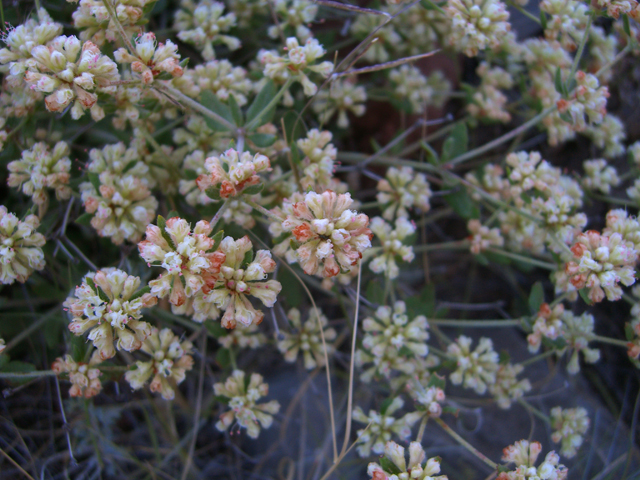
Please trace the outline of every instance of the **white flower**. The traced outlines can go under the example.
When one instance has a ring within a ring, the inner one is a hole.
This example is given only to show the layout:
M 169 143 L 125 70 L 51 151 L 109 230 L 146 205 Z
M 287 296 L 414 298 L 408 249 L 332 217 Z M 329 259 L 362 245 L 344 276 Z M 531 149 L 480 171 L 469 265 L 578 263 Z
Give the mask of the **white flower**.
M 441 71 L 436 71 L 427 78 L 422 73 L 416 66 L 405 64 L 398 69 L 394 69 L 389 72 L 389 78 L 395 86 L 394 93 L 401 101 L 408 101 L 414 114 L 418 114 L 424 111 L 427 105 L 441 106 L 446 102 L 448 94 L 451 89 L 451 84 L 446 79 Z
M 179 77 L 183 75 L 183 69 L 180 65 L 180 56 L 177 52 L 177 46 L 169 40 L 164 44 L 163 43 L 157 44 L 155 35 L 151 32 L 139 35 L 135 40 L 135 49 L 137 57 L 130 54 L 125 48 L 119 48 L 114 54 L 117 63 L 130 63 L 133 71 L 141 75 L 142 80 L 145 85 L 151 84 L 156 76 L 163 72 L 167 73 L 173 77 Z
M 394 442 L 390 441 L 385 446 L 384 451 L 387 461 L 392 463 L 395 467 L 390 471 L 386 470 L 385 467 L 373 462 L 368 465 L 367 473 L 374 480 L 438 480 L 447 480 L 447 475 L 437 475 L 440 471 L 440 457 L 435 457 L 428 459 L 424 465 L 426 455 L 422 446 L 419 442 L 411 442 L 409 448 L 409 460 L 408 465 L 405 458 L 405 449 Z
M 116 268 L 106 268 L 95 273 L 88 273 L 80 286 L 76 287 L 74 297 L 68 297 L 64 304 L 73 318 L 68 329 L 77 336 L 89 331 L 88 337 L 97 349 L 101 359 L 105 360 L 115 356 L 114 340 L 118 350 L 132 351 L 141 348 L 143 340 L 151 334 L 151 327 L 147 322 L 141 321 L 143 308 L 155 305 L 158 300 L 144 289 L 139 290 L 140 279 Z
M 498 476 L 498 480 L 566 480 L 568 473 L 567 468 L 563 465 L 559 464 L 559 456 L 553 451 L 549 452 L 542 463 L 537 467 L 534 466 L 542 449 L 540 442 L 530 442 L 526 440 L 522 440 L 510 445 L 503 450 L 502 462 L 515 464 L 515 469 L 507 472 L 503 472 Z
M 332 328 L 328 327 L 328 319 L 320 312 L 319 318 L 315 313 L 315 309 L 310 310 L 307 320 L 303 323 L 301 320 L 301 315 L 299 309 L 293 308 L 286 314 L 292 330 L 281 332 L 283 339 L 278 341 L 277 346 L 279 351 L 284 354 L 284 359 L 288 362 L 295 362 L 301 351 L 305 368 L 310 370 L 318 366 L 323 366 L 325 362 L 324 348 L 320 332 L 321 327 L 323 330 L 326 348 L 328 356 L 332 354 L 334 350 L 333 342 L 337 337 L 336 331 Z
M 46 242 L 45 237 L 36 231 L 40 224 L 37 215 L 29 215 L 21 222 L 13 213 L 9 213 L 5 206 L 0 206 L 0 284 L 12 284 L 16 280 L 23 284 L 34 270 L 43 270 L 45 266 L 44 254 L 41 248 Z
M 219 431 L 226 431 L 232 424 L 235 419 L 238 423 L 238 427 L 246 427 L 249 437 L 254 439 L 258 437 L 261 428 L 269 428 L 273 422 L 273 415 L 279 412 L 280 406 L 276 400 L 272 400 L 266 403 L 257 403 L 260 398 L 268 394 L 268 385 L 263 382 L 263 377 L 256 373 L 251 374 L 249 381 L 245 382 L 245 372 L 238 370 L 234 370 L 229 378 L 223 383 L 214 384 L 215 395 L 225 397 L 230 410 L 220 414 L 220 419 L 215 425 Z
M 566 409 L 559 407 L 555 407 L 551 409 L 551 422 L 553 430 L 552 439 L 554 443 L 562 442 L 560 453 L 568 458 L 574 457 L 578 449 L 583 444 L 583 436 L 589 428 L 590 421 L 584 408 Z
M 265 171 L 270 171 L 270 162 L 268 158 L 261 154 L 257 153 L 253 156 L 247 151 L 240 153 L 233 149 L 229 149 L 221 155 L 207 158 L 205 161 L 205 168 L 208 173 L 198 176 L 196 183 L 201 191 L 206 191 L 209 187 L 214 187 L 219 190 L 220 197 L 225 199 L 231 197 L 236 196 L 241 194 L 243 189 L 249 186 L 258 184 L 261 178 L 256 174 Z
M 97 350 L 93 352 L 88 364 L 74 361 L 71 355 L 66 354 L 64 358 L 58 357 L 52 365 L 51 369 L 58 375 L 67 374 L 72 385 L 69 391 L 70 397 L 81 397 L 90 398 L 98 394 L 102 389 L 102 385 L 100 379 L 101 373 L 99 369 L 95 368 L 102 360 Z
M 448 0 L 444 10 L 452 22 L 452 29 L 449 41 L 451 46 L 471 57 L 477 55 L 480 50 L 484 50 L 489 47 L 494 48 L 499 46 L 502 39 L 510 30 L 509 17 L 505 4 L 497 0 Z
M 489 386 L 493 385 L 496 380 L 496 374 L 499 367 L 498 362 L 499 358 L 497 353 L 493 349 L 492 340 L 485 337 L 481 338 L 478 345 L 475 350 L 471 351 L 472 339 L 465 336 L 460 336 L 454 343 L 450 344 L 446 352 L 456 360 L 457 368 L 449 377 L 454 386 L 462 384 L 465 388 L 473 389 L 477 394 L 484 394 Z
M 330 83 L 329 88 L 321 90 L 316 95 L 312 108 L 318 115 L 321 123 L 326 124 L 337 112 L 337 127 L 344 129 L 349 127 L 349 120 L 348 113 L 350 112 L 357 117 L 361 117 L 365 112 L 365 107 L 364 103 L 368 100 L 364 86 L 357 86 L 355 78 L 349 78 L 345 80 L 338 79 Z
M 366 251 L 366 256 L 373 259 L 370 264 L 370 269 L 376 273 L 384 273 L 391 279 L 396 278 L 399 274 L 399 268 L 396 262 L 396 257 L 400 257 L 403 261 L 408 263 L 412 262 L 415 256 L 412 247 L 404 244 L 402 242 L 415 233 L 415 225 L 407 219 L 403 217 L 396 218 L 395 229 L 388 223 L 380 217 L 376 217 L 371 220 L 370 228 L 374 235 L 381 243 L 381 247 L 374 247 Z
M 409 217 L 408 208 L 415 208 L 423 212 L 429 211 L 430 207 L 429 200 L 432 194 L 432 192 L 424 174 L 420 173 L 415 173 L 411 167 L 403 167 L 399 169 L 391 167 L 387 170 L 386 178 L 379 181 L 377 187 L 379 191 L 376 197 L 378 201 L 385 206 L 382 217 L 390 221 L 397 217 Z

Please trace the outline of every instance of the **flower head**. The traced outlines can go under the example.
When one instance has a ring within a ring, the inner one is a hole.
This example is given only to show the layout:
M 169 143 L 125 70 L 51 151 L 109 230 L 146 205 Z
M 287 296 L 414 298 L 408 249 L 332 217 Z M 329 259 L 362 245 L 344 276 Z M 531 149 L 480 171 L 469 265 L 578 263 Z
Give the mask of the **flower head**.
M 420 173 L 415 173 L 411 167 L 403 167 L 399 169 L 391 166 L 387 171 L 386 178 L 379 181 L 377 188 L 379 192 L 376 197 L 379 202 L 385 206 L 383 213 L 383 218 L 390 221 L 397 217 L 409 217 L 408 208 L 415 208 L 422 212 L 427 212 L 430 208 L 429 200 L 432 194 L 432 192 L 424 174 Z
M 277 414 L 281 406 L 275 399 L 265 403 L 257 403 L 260 398 L 268 394 L 268 385 L 263 381 L 263 377 L 256 373 L 251 374 L 249 381 L 245 381 L 245 372 L 238 370 L 234 370 L 229 378 L 223 383 L 215 383 L 214 388 L 215 394 L 225 398 L 230 409 L 220 415 L 220 419 L 215 426 L 220 431 L 224 431 L 231 427 L 235 419 L 238 424 L 238 429 L 242 427 L 246 428 L 249 437 L 254 439 L 258 437 L 261 428 L 267 429 L 272 425 L 273 419 L 272 415 Z
M 351 271 L 361 258 L 363 251 L 371 246 L 372 233 L 367 227 L 369 220 L 367 216 L 348 209 L 353 202 L 349 193 L 345 194 L 337 194 L 331 191 L 326 191 L 320 195 L 314 192 L 307 193 L 304 200 L 293 205 L 293 215 L 288 215 L 282 226 L 285 231 L 291 231 L 299 245 L 296 250 L 297 258 L 305 273 L 312 275 L 320 270 L 323 277 L 331 277 L 343 272 Z
M 155 77 L 164 72 L 174 77 L 178 77 L 182 76 L 184 72 L 180 64 L 180 56 L 177 52 L 177 46 L 169 40 L 165 43 L 157 44 L 155 35 L 151 32 L 137 36 L 135 43 L 135 49 L 137 56 L 132 55 L 124 48 L 119 48 L 114 54 L 117 63 L 130 63 L 133 71 L 141 75 L 143 83 L 147 85 L 152 83 Z
M 479 394 L 484 394 L 489 386 L 493 385 L 496 381 L 496 375 L 499 368 L 498 362 L 499 358 L 497 353 L 493 349 L 493 344 L 491 340 L 485 337 L 481 338 L 477 347 L 471 351 L 472 339 L 465 336 L 460 336 L 455 342 L 449 345 L 447 352 L 454 357 L 457 364 L 457 369 L 450 375 L 450 379 L 453 384 L 458 385 L 462 384 L 466 388 L 472 389 Z
M 106 268 L 94 273 L 88 273 L 83 279 L 82 284 L 75 289 L 75 295 L 68 297 L 64 304 L 72 318 L 68 329 L 77 336 L 89 332 L 88 339 L 92 341 L 101 359 L 105 360 L 115 356 L 114 340 L 118 350 L 132 351 L 141 348 L 143 342 L 151 333 L 151 327 L 147 322 L 141 321 L 143 308 L 155 305 L 157 301 L 155 297 L 143 289 L 139 291 L 140 279 L 116 268 Z
M 67 354 L 64 358 L 58 357 L 51 366 L 52 370 L 58 375 L 67 374 L 72 385 L 69 391 L 70 397 L 81 397 L 90 398 L 98 394 L 102 389 L 102 385 L 100 379 L 101 373 L 99 369 L 95 368 L 102 360 L 98 351 L 94 351 L 88 363 L 75 362 L 71 355 Z
M 34 215 L 29 215 L 21 222 L 13 213 L 9 213 L 5 206 L 0 206 L 0 284 L 12 284 L 16 280 L 23 284 L 33 271 L 45 269 L 45 261 L 41 247 L 46 243 L 45 237 L 36 231 L 40 224 L 38 217 Z
M 268 158 L 261 154 L 257 153 L 253 156 L 247 151 L 240 153 L 234 149 L 230 149 L 221 155 L 207 158 L 205 162 L 205 167 L 208 173 L 198 176 L 196 182 L 201 191 L 205 191 L 212 187 L 219 190 L 219 196 L 224 199 L 235 196 L 240 195 L 243 189 L 249 186 L 256 185 L 260 180 L 257 173 L 270 170 L 270 162 Z
M 563 480 L 567 478 L 568 471 L 564 465 L 559 464 L 559 456 L 553 451 L 549 452 L 542 463 L 538 467 L 534 466 L 542 449 L 540 442 L 530 442 L 526 440 L 522 440 L 515 443 L 505 448 L 504 447 L 502 460 L 506 463 L 515 463 L 515 469 L 508 472 L 503 472 L 498 475 L 497 480 Z
M 560 407 L 555 407 L 551 409 L 551 422 L 553 430 L 552 439 L 554 443 L 561 443 L 561 448 L 560 453 L 568 458 L 574 457 L 583 442 L 583 436 L 589 428 L 590 421 L 584 408 L 564 409 Z
M 449 0 L 444 9 L 447 15 L 452 22 L 452 28 L 449 43 L 460 51 L 471 57 L 477 55 L 480 50 L 484 50 L 489 47 L 494 48 L 499 46 L 502 39 L 510 30 L 509 15 L 505 4 L 498 0 Z
M 391 440 L 385 444 L 384 455 L 389 465 L 384 467 L 377 463 L 369 463 L 367 471 L 372 480 L 402 480 L 406 479 L 417 480 L 447 480 L 447 475 L 436 475 L 440 473 L 440 457 L 434 457 L 426 460 L 426 455 L 422 446 L 419 442 L 411 442 L 409 448 L 409 463 L 406 462 L 405 453 L 405 449 Z
M 303 358 L 305 368 L 312 369 L 318 366 L 323 366 L 325 362 L 325 352 L 320 332 L 322 327 L 326 346 L 327 355 L 332 355 L 334 348 L 331 342 L 337 337 L 336 331 L 332 328 L 328 327 L 328 320 L 321 312 L 319 317 L 315 314 L 315 309 L 311 309 L 307 320 L 303 323 L 301 320 L 301 314 L 298 309 L 293 308 L 287 313 L 287 317 L 292 328 L 288 331 L 281 332 L 284 338 L 278 341 L 277 345 L 280 352 L 284 354 L 285 360 L 289 362 L 295 362 L 301 351 Z
M 148 361 L 136 361 L 134 370 L 128 370 L 125 374 L 125 378 L 134 390 L 141 388 L 153 376 L 150 386 L 151 392 L 160 392 L 164 400 L 172 400 L 175 395 L 174 388 L 184 380 L 186 371 L 192 370 L 193 364 L 193 359 L 189 354 L 192 350 L 192 344 L 188 341 L 181 341 L 170 329 L 166 328 L 159 331 L 155 327 L 143 342 L 141 350 L 153 358 Z

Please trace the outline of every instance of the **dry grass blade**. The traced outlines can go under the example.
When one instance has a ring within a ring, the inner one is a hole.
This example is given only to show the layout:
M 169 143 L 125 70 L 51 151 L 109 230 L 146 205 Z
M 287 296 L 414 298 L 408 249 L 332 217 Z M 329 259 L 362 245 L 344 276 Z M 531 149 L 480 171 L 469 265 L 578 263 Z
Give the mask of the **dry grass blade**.
M 354 69 L 332 74 L 332 79 L 336 79 L 344 76 L 355 75 L 388 69 L 392 68 L 414 61 L 432 56 L 441 51 L 438 49 L 431 52 L 412 56 L 371 66 Z
M 11 463 L 26 477 L 32 480 L 34 480 L 34 478 L 27 472 L 11 457 L 1 448 L 0 449 L 0 453 L 6 457 L 9 461 Z
M 324 6 L 338 9 L 360 13 L 369 14 L 379 15 L 384 16 L 388 18 L 393 18 L 389 13 L 381 11 L 357 6 L 329 0 L 313 0 L 313 3 Z

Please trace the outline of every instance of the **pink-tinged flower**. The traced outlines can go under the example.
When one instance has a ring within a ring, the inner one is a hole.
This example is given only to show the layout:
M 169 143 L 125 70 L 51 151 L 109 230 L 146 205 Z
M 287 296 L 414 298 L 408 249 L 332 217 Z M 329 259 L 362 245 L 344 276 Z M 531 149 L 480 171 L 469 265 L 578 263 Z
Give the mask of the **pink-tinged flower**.
M 606 234 L 602 235 L 596 231 L 590 230 L 579 235 L 575 244 L 571 249 L 577 261 L 572 261 L 566 264 L 565 271 L 574 287 L 578 289 L 587 287 L 589 299 L 595 303 L 602 301 L 605 296 L 611 301 L 619 300 L 623 294 L 619 282 L 628 287 L 635 282 L 635 264 L 637 257 L 637 253 L 634 247 L 628 244 L 619 233 Z
M 349 193 L 337 194 L 330 190 L 320 194 L 313 192 L 307 193 L 304 200 L 293 205 L 293 215 L 288 215 L 282 226 L 285 231 L 291 231 L 300 246 L 296 249 L 297 258 L 305 273 L 312 275 L 321 270 L 322 277 L 333 277 L 342 272 L 351 271 L 361 258 L 364 251 L 371 246 L 372 233 L 368 226 L 369 220 L 367 216 L 348 209 L 353 202 Z
M 197 178 L 196 183 L 200 190 L 205 191 L 210 187 L 219 188 L 219 194 L 221 198 L 227 198 L 239 195 L 245 187 L 258 184 L 261 178 L 256 174 L 265 171 L 270 171 L 270 162 L 268 157 L 258 153 L 253 156 L 248 152 L 244 152 L 240 154 L 235 149 L 230 149 L 218 157 L 210 157 L 205 160 L 205 167 L 208 173 L 201 175 Z
M 98 394 L 102 389 L 102 385 L 99 378 L 102 372 L 97 368 L 92 368 L 102 362 L 98 350 L 94 351 L 88 364 L 85 363 L 75 362 L 71 356 L 67 354 L 64 358 L 59 357 L 53 363 L 51 368 L 57 375 L 68 374 L 69 380 L 72 384 L 69 393 L 71 397 L 81 397 L 89 398 Z
M 9 213 L 5 206 L 0 206 L 0 284 L 12 284 L 16 280 L 23 284 L 34 270 L 43 270 L 45 266 L 44 254 L 41 247 L 45 245 L 46 241 L 44 236 L 36 231 L 40 224 L 37 215 L 28 215 L 22 222 L 13 213 Z
M 409 448 L 409 463 L 406 462 L 405 453 L 405 448 L 392 441 L 388 441 L 384 448 L 384 454 L 386 461 L 383 466 L 375 462 L 369 463 L 367 471 L 368 475 L 374 480 L 406 479 L 417 480 L 447 480 L 447 475 L 436 475 L 440 473 L 440 457 L 435 457 L 426 459 L 426 455 L 422 445 L 418 442 L 411 442 Z
M 561 448 L 560 453 L 565 457 L 570 458 L 575 456 L 578 448 L 582 445 L 584 435 L 589 428 L 590 422 L 587 412 L 584 408 L 564 409 L 558 406 L 551 409 L 551 422 L 553 431 L 551 439 L 555 443 L 561 443 Z
M 214 383 L 214 391 L 216 395 L 225 398 L 230 409 L 220 415 L 220 419 L 215 426 L 220 431 L 226 431 L 236 419 L 239 427 L 246 427 L 249 437 L 254 439 L 258 437 L 261 427 L 267 429 L 272 425 L 273 419 L 272 415 L 278 413 L 281 405 L 275 400 L 258 404 L 257 401 L 262 397 L 268 395 L 268 384 L 264 383 L 262 376 L 256 373 L 251 374 L 249 381 L 245 381 L 245 372 L 240 370 L 234 370 L 230 377 L 223 383 Z
M 536 479 L 563 480 L 567 478 L 568 470 L 564 465 L 559 464 L 559 456 L 553 451 L 549 452 L 542 463 L 536 467 L 535 463 L 542 449 L 540 442 L 530 442 L 526 440 L 521 440 L 507 447 L 503 451 L 502 462 L 515 464 L 515 468 L 507 472 L 504 471 L 498 475 L 497 480 L 521 480 Z
M 189 354 L 194 346 L 188 340 L 182 341 L 168 328 L 159 331 L 155 327 L 151 334 L 142 344 L 141 350 L 153 357 L 149 362 L 137 361 L 135 370 L 130 370 L 125 373 L 125 378 L 134 390 L 141 388 L 153 376 L 150 386 L 151 392 L 160 392 L 164 400 L 172 400 L 175 396 L 174 388 L 184 380 L 186 372 L 193 368 L 193 359 Z
M 587 126 L 587 119 L 589 124 L 599 124 L 603 122 L 606 111 L 607 98 L 610 96 L 607 86 L 600 86 L 598 79 L 595 75 L 589 74 L 582 71 L 578 71 L 575 76 L 577 86 L 572 96 L 569 100 L 561 99 L 557 101 L 557 105 L 559 113 L 568 113 L 572 120 L 574 130 L 579 131 L 584 130 Z
M 151 334 L 151 327 L 147 322 L 141 321 L 142 316 L 141 309 L 156 305 L 157 299 L 143 288 L 139 290 L 140 279 L 115 268 L 106 268 L 95 273 L 88 273 L 80 286 L 76 287 L 75 296 L 67 298 L 63 305 L 67 308 L 72 319 L 68 329 L 77 336 L 89 331 L 88 339 L 92 341 L 101 359 L 105 360 L 115 356 L 115 349 L 130 351 L 140 349 L 144 340 Z
M 133 71 L 140 74 L 144 84 L 151 84 L 157 76 L 164 72 L 169 74 L 173 77 L 178 77 L 182 76 L 184 72 L 180 64 L 180 56 L 177 52 L 177 46 L 168 39 L 165 45 L 164 43 L 157 44 L 155 35 L 151 32 L 149 32 L 138 36 L 135 40 L 135 48 L 137 57 L 130 54 L 125 48 L 119 48 L 114 54 L 117 63 L 130 63 Z
M 225 312 L 221 322 L 222 326 L 229 329 L 235 328 L 238 321 L 245 326 L 262 323 L 264 313 L 255 309 L 249 301 L 248 296 L 252 296 L 258 299 L 267 307 L 272 307 L 275 303 L 282 286 L 278 281 L 274 280 L 263 281 L 267 275 L 275 270 L 275 263 L 271 257 L 271 253 L 266 250 L 260 250 L 253 256 L 253 246 L 247 235 L 237 240 L 229 236 L 222 240 L 219 250 L 225 255 L 224 263 L 220 266 L 220 273 L 215 281 L 208 281 L 203 290 L 207 294 L 203 297 L 205 302 L 211 302 Z
M 166 271 L 150 283 L 151 293 L 159 299 L 169 295 L 169 302 L 178 307 L 184 304 L 187 299 L 192 297 L 202 290 L 207 283 L 215 283 L 221 266 L 225 259 L 224 253 L 214 250 L 214 240 L 209 236 L 213 230 L 208 221 L 204 220 L 197 222 L 192 232 L 190 224 L 184 219 L 175 216 L 165 221 L 159 216 L 158 226 L 148 225 L 146 232 L 146 239 L 138 244 L 140 255 L 149 265 L 160 266 Z

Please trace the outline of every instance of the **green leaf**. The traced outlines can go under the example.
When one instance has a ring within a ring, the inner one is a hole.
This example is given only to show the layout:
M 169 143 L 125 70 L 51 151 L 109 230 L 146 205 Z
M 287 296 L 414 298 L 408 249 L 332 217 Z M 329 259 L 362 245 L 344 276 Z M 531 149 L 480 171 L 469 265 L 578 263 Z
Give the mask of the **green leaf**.
M 97 193 L 101 192 L 99 191 L 101 183 L 98 174 L 90 172 L 86 172 L 89 180 L 93 186 Z
M 366 297 L 370 302 L 377 303 L 381 302 L 384 297 L 384 290 L 376 278 L 372 278 L 369 282 L 366 288 Z
M 563 112 L 559 114 L 559 117 L 565 122 L 571 124 L 573 124 L 573 120 L 571 116 L 568 112 Z
M 433 317 L 435 313 L 435 306 L 436 302 L 435 289 L 434 285 L 428 284 L 421 290 L 419 294 L 413 296 L 405 301 L 408 312 L 413 316 L 423 315 L 429 318 Z
M 166 222 L 165 218 L 160 215 L 158 215 L 157 220 L 157 226 L 159 227 L 162 237 L 166 240 L 169 245 L 173 250 L 177 249 L 171 237 L 167 231 L 166 230 Z
M 547 30 L 547 19 L 546 14 L 542 11 L 540 11 L 540 23 L 542 27 L 543 30 Z
M 106 303 L 110 303 L 112 301 L 111 300 L 108 296 L 102 289 L 101 287 L 96 285 L 96 290 L 99 297 L 102 301 Z
M 432 375 L 431 375 L 427 384 L 427 388 L 434 387 L 441 388 L 439 389 L 444 389 L 446 385 L 446 383 L 444 377 L 441 377 L 436 374 Z
M 635 332 L 633 328 L 630 323 L 626 323 L 624 328 L 625 332 L 625 336 L 626 340 L 630 342 L 634 340 L 635 334 Z
M 249 107 L 246 114 L 246 123 L 248 124 L 261 114 L 271 101 L 277 95 L 276 86 L 272 80 L 268 80 Z M 275 113 L 275 106 L 268 112 L 262 114 L 259 122 L 254 127 L 258 127 L 270 121 Z
M 440 160 L 438 155 L 436 151 L 427 143 L 425 142 L 421 142 L 420 144 L 423 149 L 426 152 L 427 156 L 427 161 L 432 164 L 436 166 L 440 164 Z
M 92 278 L 88 277 L 87 276 L 86 281 L 87 285 L 95 292 L 97 293 L 97 288 Z
M 503 350 L 499 352 L 499 364 L 503 365 L 507 365 L 510 361 L 510 356 L 508 352 L 509 351 Z
M 252 261 L 254 257 L 254 254 L 253 249 L 251 249 L 246 252 L 241 265 L 245 266 L 250 264 Z
M 198 177 L 199 176 L 195 170 L 190 169 L 186 169 L 182 172 L 184 172 L 184 178 L 187 180 L 196 180 Z
M 230 123 L 234 124 L 234 119 L 230 108 L 221 102 L 213 92 L 209 90 L 206 90 L 201 93 L 201 101 L 202 105 L 222 117 Z M 228 127 L 205 115 L 204 119 L 208 126 L 215 131 L 229 131 Z
M 468 134 L 466 124 L 464 122 L 456 124 L 448 138 L 444 142 L 442 150 L 442 156 L 441 161 L 445 162 L 465 153 L 467 151 L 468 141 Z
M 631 35 L 629 19 L 627 14 L 623 14 L 622 17 L 623 25 L 623 29 L 627 36 L 631 37 Z
M 214 242 L 214 248 L 217 248 L 220 244 L 224 236 L 224 230 L 221 230 L 211 237 Z
M 132 160 L 126 165 L 122 171 L 122 173 L 125 173 L 134 167 L 138 162 L 138 161 L 139 160 L 136 159 Z
M 264 186 L 264 184 L 260 183 L 259 184 L 253 185 L 247 187 L 242 190 L 242 193 L 248 195 L 255 195 L 259 193 L 263 190 Z
M 562 350 L 567 347 L 567 342 L 563 337 L 559 337 L 554 340 L 552 340 L 546 337 L 542 337 L 542 344 L 546 347 L 552 349 L 558 350 Z
M 85 213 L 76 218 L 75 223 L 81 225 L 90 225 L 91 220 L 94 216 L 94 214 L 89 213 Z
M 220 338 L 229 334 L 229 330 L 228 330 L 221 326 L 221 324 L 217 322 L 212 322 L 209 321 L 205 322 L 205 326 L 209 333 L 216 338 Z
M 130 297 L 129 302 L 131 302 L 136 299 L 142 297 L 145 293 L 150 293 L 151 289 L 148 285 L 141 289 L 136 292 Z
M 379 460 L 380 465 L 386 473 L 389 473 L 395 475 L 402 473 L 402 472 L 399 467 L 395 465 L 395 463 L 386 457 L 381 457 Z
M 542 284 L 539 280 L 532 287 L 529 297 L 528 302 L 531 313 L 535 314 L 539 311 L 540 307 L 544 302 L 544 292 Z
M 577 291 L 579 292 L 579 293 L 584 302 L 588 305 L 593 305 L 593 303 L 589 297 L 588 296 L 588 290 L 587 288 L 583 288 Z
M 410 349 L 405 345 L 404 345 L 398 350 L 398 354 L 403 356 L 411 358 L 414 357 L 414 354 L 412 350 Z
M 36 369 L 35 365 L 26 362 L 14 360 L 9 362 L 2 367 L 2 372 L 19 373 L 27 373 L 35 371 Z
M 302 302 L 305 297 L 304 292 L 298 280 L 288 269 L 283 268 L 278 271 L 278 280 L 282 286 L 282 291 L 286 299 L 286 304 L 291 307 L 298 307 Z
M 212 187 L 208 187 L 205 191 L 205 194 L 210 198 L 214 200 L 221 200 L 220 192 L 220 188 L 218 187 L 210 186 Z
M 479 218 L 479 210 L 476 203 L 471 198 L 466 190 L 462 188 L 454 192 L 443 196 L 444 200 L 452 207 L 457 214 L 466 219 Z
M 221 348 L 217 351 L 216 356 L 216 360 L 221 367 L 222 368 L 227 368 L 231 363 L 231 356 L 229 350 L 225 348 Z
M 381 415 L 384 415 L 386 412 L 389 406 L 390 406 L 394 399 L 393 397 L 389 398 L 388 398 L 383 401 L 380 407 L 380 411 Z
M 554 82 L 556 91 L 562 95 L 564 97 L 567 95 L 566 88 L 562 80 L 562 77 L 561 68 L 557 68 L 556 70 Z
M 228 98 L 228 102 L 234 122 L 238 126 L 243 126 L 243 116 L 241 111 L 234 96 L 235 95 L 230 94 Z
M 228 404 L 230 400 L 228 397 L 220 395 L 216 396 L 214 396 L 213 399 L 218 402 L 225 404 Z
M 274 144 L 277 138 L 275 135 L 271 134 L 258 133 L 248 136 L 249 140 L 258 147 L 265 148 L 269 147 Z
M 177 211 L 173 210 L 172 210 L 168 212 L 167 217 L 168 218 L 180 217 L 180 215 Z

